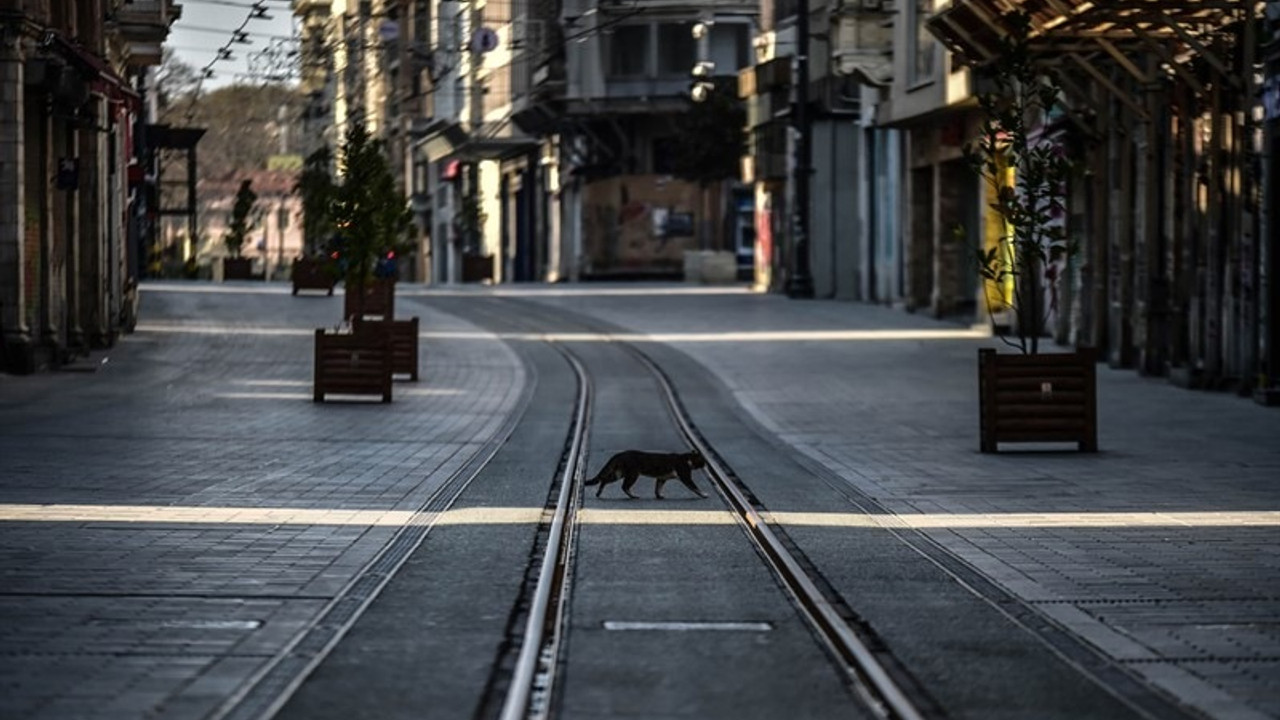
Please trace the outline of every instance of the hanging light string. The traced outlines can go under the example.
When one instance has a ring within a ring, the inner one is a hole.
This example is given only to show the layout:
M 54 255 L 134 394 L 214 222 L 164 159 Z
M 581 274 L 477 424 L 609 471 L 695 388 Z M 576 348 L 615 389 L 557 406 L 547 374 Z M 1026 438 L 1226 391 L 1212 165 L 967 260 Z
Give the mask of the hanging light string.
M 273 17 L 267 14 L 268 9 L 264 0 L 254 0 L 245 19 L 231 33 L 231 37 L 217 50 L 215 55 L 199 72 L 196 86 L 191 95 L 186 114 L 186 121 L 189 125 L 194 119 L 196 109 L 205 80 L 215 78 L 214 66 L 220 61 L 230 61 L 234 59 L 232 51 L 233 47 L 240 44 L 249 45 L 253 43 L 245 29 L 252 20 L 269 20 Z

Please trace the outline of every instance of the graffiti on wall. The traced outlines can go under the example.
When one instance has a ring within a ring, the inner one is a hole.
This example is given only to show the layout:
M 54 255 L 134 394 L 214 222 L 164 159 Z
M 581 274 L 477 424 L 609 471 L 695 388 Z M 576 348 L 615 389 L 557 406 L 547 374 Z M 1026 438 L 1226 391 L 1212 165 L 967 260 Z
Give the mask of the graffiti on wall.
M 696 230 L 700 221 L 697 206 L 698 190 L 695 184 L 657 175 L 627 175 L 597 181 L 586 185 L 583 192 L 584 273 L 635 272 L 670 272 L 682 269 L 684 251 L 698 248 Z

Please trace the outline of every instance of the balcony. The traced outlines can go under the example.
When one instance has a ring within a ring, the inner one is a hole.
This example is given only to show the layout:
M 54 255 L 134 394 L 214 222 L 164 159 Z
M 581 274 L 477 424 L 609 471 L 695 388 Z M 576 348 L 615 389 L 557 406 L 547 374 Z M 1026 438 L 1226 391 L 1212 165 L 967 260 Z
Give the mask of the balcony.
M 170 0 L 136 0 L 120 7 L 111 18 L 114 26 L 129 47 L 129 64 L 134 67 L 159 65 L 161 60 L 161 46 L 168 38 L 171 25 L 181 17 L 182 6 Z
M 612 99 L 642 99 L 676 97 L 682 97 L 688 93 L 690 80 L 684 77 L 666 78 L 613 78 L 607 79 L 605 85 L 606 97 Z

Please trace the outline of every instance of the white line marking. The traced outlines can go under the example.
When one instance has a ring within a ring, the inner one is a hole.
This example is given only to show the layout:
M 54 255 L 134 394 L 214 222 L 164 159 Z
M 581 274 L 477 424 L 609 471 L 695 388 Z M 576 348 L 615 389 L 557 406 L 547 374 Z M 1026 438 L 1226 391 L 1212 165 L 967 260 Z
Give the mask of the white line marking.
M 764 622 L 659 622 L 637 621 L 605 621 L 603 625 L 604 629 L 614 631 L 673 631 L 677 632 L 700 631 L 766 632 L 772 630 L 772 624 Z

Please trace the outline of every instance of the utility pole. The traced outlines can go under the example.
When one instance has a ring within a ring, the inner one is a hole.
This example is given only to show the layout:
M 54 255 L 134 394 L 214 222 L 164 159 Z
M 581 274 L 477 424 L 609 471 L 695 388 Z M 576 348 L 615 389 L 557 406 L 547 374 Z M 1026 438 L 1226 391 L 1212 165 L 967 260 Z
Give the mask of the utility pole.
M 812 129 L 809 111 L 809 59 L 810 33 L 809 0 L 798 0 L 796 28 L 797 39 L 795 111 L 793 115 L 794 126 L 798 134 L 796 160 L 794 164 L 794 196 L 792 258 L 792 267 L 786 283 L 786 294 L 792 298 L 813 298 L 814 290 L 810 266 L 809 235 L 811 210 L 810 203 L 810 183 L 812 171 Z

